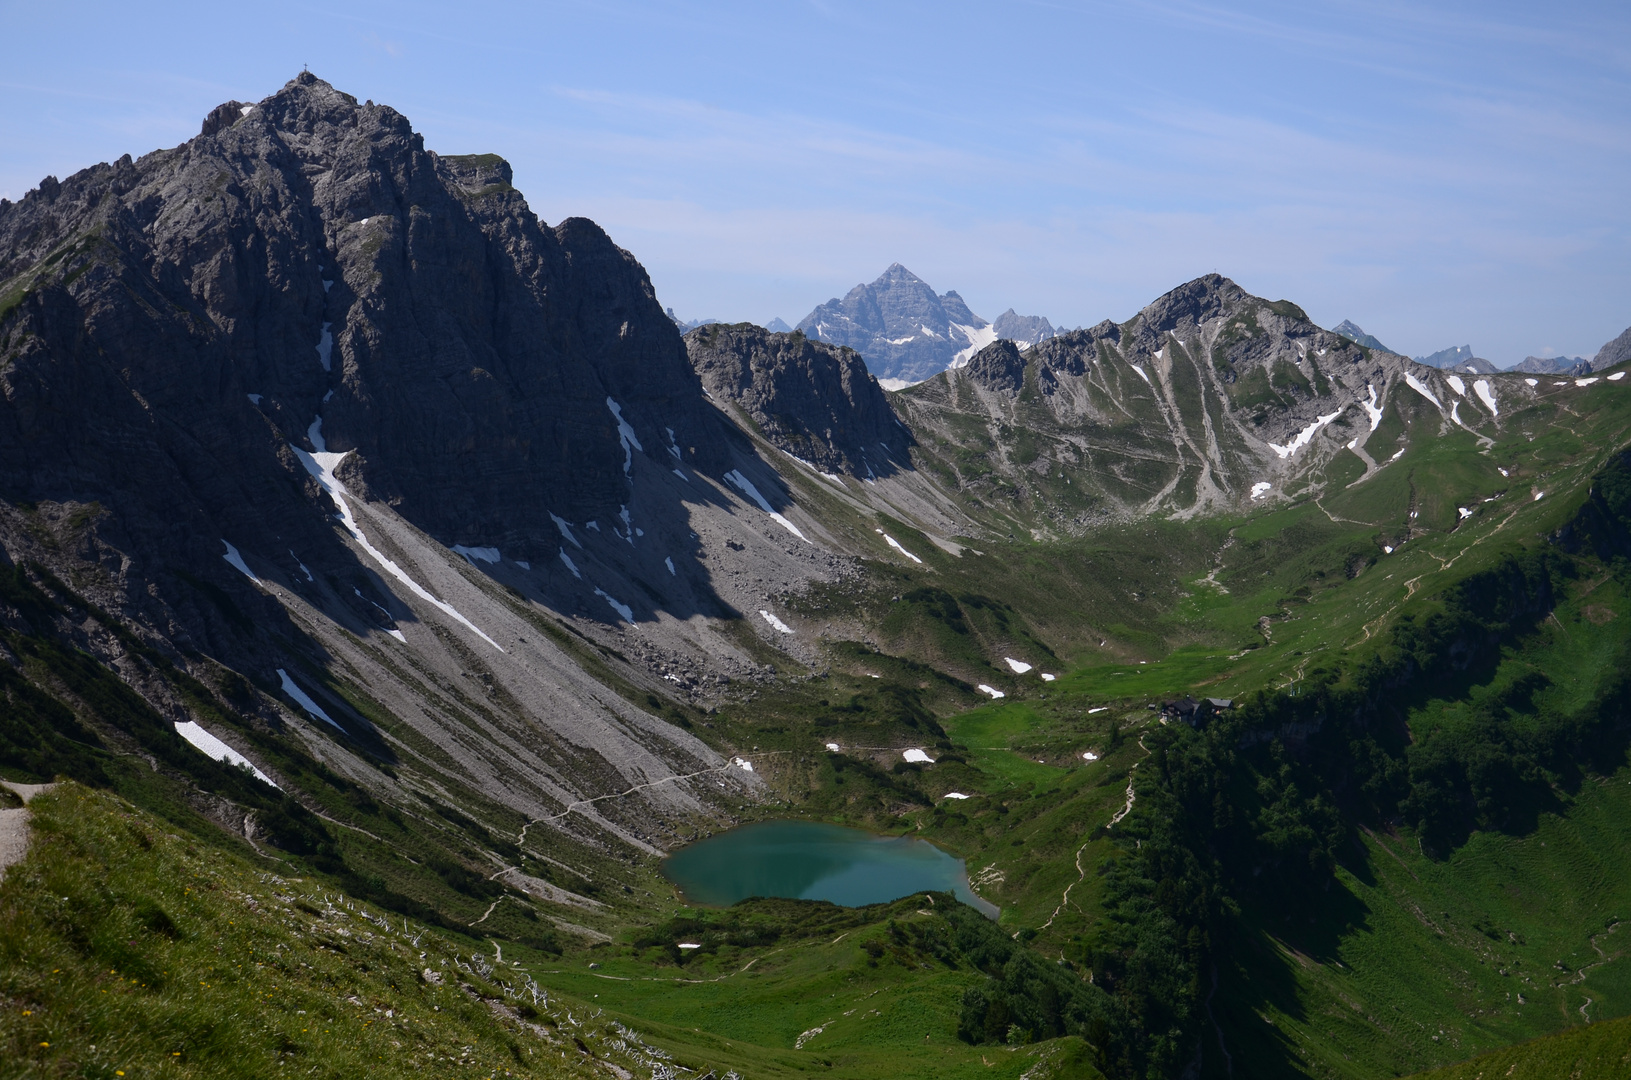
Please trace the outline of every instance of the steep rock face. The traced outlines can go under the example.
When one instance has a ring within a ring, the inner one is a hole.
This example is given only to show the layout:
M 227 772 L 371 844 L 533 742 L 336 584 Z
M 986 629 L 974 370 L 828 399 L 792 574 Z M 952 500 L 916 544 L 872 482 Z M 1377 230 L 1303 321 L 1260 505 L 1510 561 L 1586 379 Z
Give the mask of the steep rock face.
M 939 295 L 924 281 L 897 262 L 870 284 L 858 285 L 847 294 L 817 307 L 796 326 L 809 337 L 855 349 L 863 355 L 870 371 L 879 378 L 909 382 L 921 380 L 960 362 L 996 338 L 991 324 L 974 314 L 955 291 Z
M 1631 359 L 1631 328 L 1628 328 L 1616 338 L 1604 344 L 1591 362 L 1591 371 L 1603 371 Z
M 752 324 L 714 325 L 690 331 L 684 338 L 693 367 L 716 402 L 729 403 L 740 409 L 766 439 L 787 453 L 811 463 L 824 471 L 867 477 L 891 471 L 909 460 L 910 434 L 898 420 L 882 390 L 855 350 L 810 340 L 801 333 L 773 333 Z
M 548 230 L 527 208 L 501 158 L 438 158 L 395 110 L 357 101 L 306 73 L 260 104 L 227 103 L 210 115 L 199 137 L 180 147 L 49 183 L 0 215 L 8 395 L 24 398 L 0 444 L 8 478 L 27 478 L 23 498 L 129 490 L 106 469 L 60 462 L 59 447 L 111 453 L 110 428 L 149 432 L 136 456 L 186 436 L 198 446 L 165 451 L 171 460 L 201 454 L 213 472 L 298 495 L 306 477 L 288 448 L 316 449 L 307 432 L 318 417 L 328 450 L 354 450 L 345 477 L 357 492 L 382 499 L 441 540 L 539 554 L 553 513 L 575 519 L 615 515 L 627 496 L 618 412 L 640 439 L 667 445 L 665 428 L 705 470 L 722 465 L 720 429 L 641 267 L 592 223 L 576 218 Z M 269 518 L 289 520 L 289 508 L 189 480 L 184 486 L 216 517 L 253 505 Z M 62 418 L 47 437 L 20 425 L 30 416 Z M 70 406 L 86 399 L 104 403 L 91 413 Z

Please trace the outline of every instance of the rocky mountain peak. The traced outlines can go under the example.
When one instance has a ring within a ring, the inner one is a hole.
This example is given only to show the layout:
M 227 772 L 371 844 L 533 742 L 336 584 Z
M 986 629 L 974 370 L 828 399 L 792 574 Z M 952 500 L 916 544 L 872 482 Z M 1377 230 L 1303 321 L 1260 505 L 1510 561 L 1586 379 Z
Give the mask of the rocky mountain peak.
M 993 391 L 1011 393 L 1017 393 L 1023 384 L 1026 363 L 1016 343 L 1011 340 L 999 339 L 981 350 L 970 359 L 965 368 L 967 377 Z
M 1146 328 L 1157 333 L 1175 333 L 1184 336 L 1208 321 L 1222 316 L 1248 298 L 1248 294 L 1231 280 L 1214 273 L 1191 280 L 1164 294 L 1140 312 L 1140 330 Z

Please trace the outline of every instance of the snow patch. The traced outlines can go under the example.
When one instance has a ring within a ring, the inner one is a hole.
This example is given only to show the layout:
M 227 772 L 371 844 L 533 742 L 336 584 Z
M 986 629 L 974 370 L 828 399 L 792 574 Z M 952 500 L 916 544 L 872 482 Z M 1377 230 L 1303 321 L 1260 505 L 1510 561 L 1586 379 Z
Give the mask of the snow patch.
M 1463 507 L 1458 507 L 1458 511 L 1459 515 L 1462 520 L 1469 518 L 1473 515 L 1473 511 L 1471 508 Z
M 223 559 L 246 576 L 253 582 L 260 583 L 260 579 L 248 568 L 236 547 L 223 539 L 222 542 L 226 549 Z
M 976 689 L 989 695 L 994 699 L 999 699 L 1005 697 L 1005 693 L 985 684 L 979 684 Z
M 1141 366 L 1137 364 L 1132 364 L 1132 369 L 1148 384 L 1153 388 L 1153 384 L 1149 376 Z
M 1465 396 L 1466 390 L 1464 381 L 1457 375 L 1452 374 L 1445 377 L 1446 381 L 1458 396 Z
M 1384 545 L 1384 553 L 1389 555 L 1393 553 L 1394 549 L 1391 545 Z
M 311 572 L 290 549 L 289 553 L 295 560 L 299 568 L 306 576 L 309 582 L 314 582 L 314 577 Z
M 403 632 L 398 629 L 388 629 L 386 632 L 391 636 L 403 644 L 407 644 L 407 640 Z
M 331 355 L 333 340 L 330 328 L 332 323 L 323 321 L 319 343 L 315 347 L 319 357 L 320 364 L 325 372 L 331 371 Z
M 1425 398 L 1442 410 L 1443 405 L 1433 393 L 1430 388 L 1412 373 L 1406 372 L 1405 377 L 1407 384 Z
M 1370 417 L 1370 431 L 1374 432 L 1382 421 L 1383 415 L 1383 409 L 1379 403 L 1375 386 L 1368 383 L 1369 401 L 1360 403 Z
M 874 530 L 881 534 L 889 545 L 917 563 L 922 564 L 922 560 L 904 547 L 890 535 L 879 530 Z
M 1270 448 L 1274 450 L 1281 459 L 1291 457 L 1295 452 L 1308 445 L 1317 432 L 1340 416 L 1347 406 L 1343 406 L 1332 413 L 1319 416 L 1317 420 L 1301 431 L 1286 446 L 1270 443 Z
M 256 778 L 279 790 L 283 790 L 248 759 L 226 744 L 194 721 L 175 722 L 175 731 L 189 743 L 212 759 L 249 770 Z
M 1051 682 L 1056 680 L 1057 676 L 1049 673 L 1040 673 L 1041 679 L 1046 682 Z
M 751 762 L 739 757 L 732 757 L 730 764 L 733 766 L 750 773 L 754 771 Z
M 1533 501 L 1540 501 L 1545 495 L 1545 491 L 1539 491 L 1534 494 Z
M 608 395 L 606 403 L 617 422 L 620 443 L 625 453 L 625 460 L 623 468 L 626 477 L 631 475 L 633 450 L 637 449 L 644 453 L 643 449 L 632 426 L 623 418 L 621 405 Z
M 339 725 L 308 695 L 290 678 L 285 669 L 279 668 L 277 672 L 280 678 L 282 690 L 292 698 L 313 718 L 322 720 L 343 733 L 344 729 Z
M 825 748 L 830 752 L 840 752 L 841 748 L 839 744 L 830 742 L 825 744 Z
M 1405 453 L 1405 448 L 1400 448 L 1396 453 L 1389 458 L 1389 462 L 1395 461 Z
M 834 474 L 822 471 L 812 463 L 804 459 L 783 451 L 791 459 L 813 472 L 823 477 L 841 488 L 844 486 L 842 478 Z M 888 448 L 884 447 L 885 452 L 888 453 Z
M 530 571 L 530 562 L 522 560 L 515 560 L 517 566 L 518 566 L 524 570 Z
M 439 599 L 419 584 L 405 571 L 371 544 L 361 531 L 345 497 L 348 493 L 343 483 L 334 475 L 334 471 L 349 452 L 330 453 L 326 451 L 326 443 L 321 434 L 322 418 L 317 417 L 306 433 L 316 452 L 308 452 L 295 447 L 295 452 L 306 469 L 328 493 L 339 512 L 339 518 L 347 530 L 368 555 L 417 595 L 472 631 L 500 652 L 505 652 L 494 640 L 449 604 Z
M 752 482 L 745 477 L 739 470 L 733 470 L 724 476 L 725 480 L 740 490 L 759 505 L 763 511 L 780 525 L 806 543 L 810 543 L 807 537 L 788 519 L 774 510 Z
M 931 758 L 926 752 L 918 748 L 911 748 L 904 751 L 903 757 L 906 762 L 913 763 L 934 763 L 935 759 Z
M 761 609 L 759 613 L 767 622 L 772 628 L 781 633 L 788 634 L 793 634 L 794 630 L 775 615 L 767 610 Z
M 1090 762 L 1095 761 L 1099 759 L 1099 755 L 1091 751 L 1085 751 L 1082 755 L 1083 759 Z
M 1576 379 L 1574 384 L 1578 387 L 1586 387 L 1600 380 L 1596 376 L 1592 377 Z
M 264 396 L 260 394 L 246 394 L 249 400 L 254 406 L 259 406 Z
M 254 109 L 254 105 L 245 105 L 240 108 L 240 117 L 247 116 Z
M 1262 498 L 1272 490 L 1272 483 L 1266 482 L 1256 482 L 1251 489 L 1251 499 L 1255 501 Z
M 473 567 L 477 560 L 495 565 L 501 561 L 500 551 L 495 547 L 469 547 L 462 545 L 454 545 L 450 550 L 464 557 Z
M 1607 381 L 1616 382 L 1626 377 L 1626 371 L 1620 371 L 1606 377 Z
M 559 551 L 559 557 L 561 561 L 573 575 L 577 579 L 581 580 L 582 576 L 580 572 L 566 552 L 562 547 Z
M 684 472 L 677 468 L 673 468 L 671 471 L 678 477 L 689 484 L 689 479 Z
M 1022 674 L 1031 671 L 1034 665 L 1011 658 L 1005 656 L 1004 660 L 1015 673 Z
M 618 601 L 609 594 L 597 587 L 594 591 L 596 595 L 604 599 L 623 620 L 633 624 L 632 611 L 631 607 Z
M 943 799 L 966 800 L 970 798 L 970 795 L 954 791 L 945 793 L 942 797 Z
M 1531 377 L 1529 378 L 1525 378 L 1525 383 L 1531 387 L 1534 387 L 1538 386 L 1538 380 Z
M 1487 380 L 1481 379 L 1474 382 L 1474 390 L 1495 417 L 1499 415 L 1498 405 L 1491 385 Z
M 1087 715 L 1094 715 L 1101 712 L 1108 711 L 1108 707 L 1096 707 L 1088 710 Z
M 1154 358 L 1159 361 L 1163 359 L 1164 347 L 1156 350 L 1153 354 Z
M 677 576 L 677 572 L 671 557 L 665 557 L 665 565 L 672 576 Z
M 572 531 L 570 524 L 556 514 L 551 513 L 550 516 L 553 521 L 564 538 L 581 551 L 583 547 Z

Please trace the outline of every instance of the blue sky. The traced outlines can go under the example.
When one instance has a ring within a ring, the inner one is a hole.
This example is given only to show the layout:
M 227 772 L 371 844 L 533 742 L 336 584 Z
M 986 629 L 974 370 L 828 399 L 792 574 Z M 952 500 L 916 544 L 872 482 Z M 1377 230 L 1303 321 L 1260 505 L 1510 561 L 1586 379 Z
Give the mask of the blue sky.
M 503 153 L 534 210 L 547 221 L 592 216 L 648 267 L 662 301 L 688 317 L 791 321 L 897 260 L 990 319 L 1009 306 L 1071 326 L 1127 317 L 1169 287 L 1214 269 L 1262 296 L 1293 299 L 1327 327 L 1350 317 L 1395 349 L 1417 355 L 1462 342 L 1502 365 L 1532 354 L 1589 355 L 1631 322 L 1631 4 L 1046 2 L 564 3 L 441 5 L 410 2 L 301 5 L 3 3 L 7 61 L 0 73 L 0 196 L 19 197 L 45 176 L 187 140 L 215 103 L 265 97 L 306 65 L 344 90 L 398 107 L 438 151 Z

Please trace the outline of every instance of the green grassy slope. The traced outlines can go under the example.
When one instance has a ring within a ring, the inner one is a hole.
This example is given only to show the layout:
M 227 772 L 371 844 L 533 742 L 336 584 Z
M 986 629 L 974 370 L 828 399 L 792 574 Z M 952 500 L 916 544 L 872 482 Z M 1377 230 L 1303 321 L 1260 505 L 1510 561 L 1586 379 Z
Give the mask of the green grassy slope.
M 1575 1029 L 1485 1054 L 1459 1064 L 1421 1074 L 1422 1080 L 1479 1080 L 1499 1078 L 1514 1080 L 1552 1080 L 1565 1077 L 1569 1080 L 1617 1080 L 1631 1073 L 1631 1017 Z
M 437 933 L 299 878 L 284 878 L 261 871 L 229 854 L 208 850 L 115 796 L 67 783 L 31 802 L 33 840 L 26 860 L 7 871 L 0 898 L 0 1076 L 263 1077 L 279 1074 L 363 1078 L 425 1070 L 442 1075 L 570 1077 L 603 1075 L 599 1062 L 649 1070 L 650 1055 L 590 1005 L 532 994 L 522 973 L 485 942 Z

